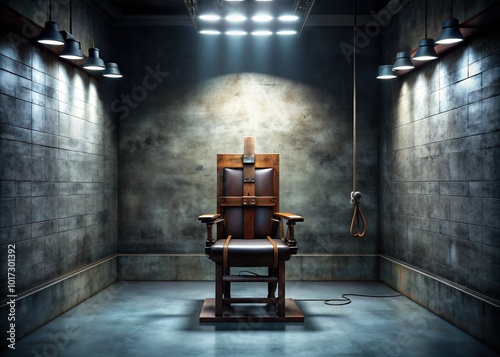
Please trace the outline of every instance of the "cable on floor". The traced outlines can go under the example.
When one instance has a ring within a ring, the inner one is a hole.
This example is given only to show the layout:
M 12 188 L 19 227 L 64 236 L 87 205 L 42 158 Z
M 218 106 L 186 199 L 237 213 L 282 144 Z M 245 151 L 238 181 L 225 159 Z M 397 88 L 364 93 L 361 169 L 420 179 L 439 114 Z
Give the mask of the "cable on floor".
M 325 305 L 336 306 L 341 306 L 350 304 L 353 301 L 346 296 L 350 296 L 362 297 L 375 298 L 390 298 L 403 296 L 402 294 L 386 295 L 372 295 L 362 294 L 346 293 L 341 295 L 342 299 L 334 299 L 336 298 L 328 299 L 294 299 L 294 301 L 323 301 Z
M 237 276 L 254 276 L 263 277 L 263 275 L 258 274 L 254 272 L 246 270 L 243 270 L 238 272 Z
M 373 298 L 390 298 L 403 296 L 402 294 L 384 295 L 373 295 L 363 294 L 347 293 L 342 294 L 340 299 L 334 299 L 336 298 L 328 299 L 294 299 L 294 301 L 312 302 L 319 301 L 325 302 L 324 304 L 332 306 L 342 306 L 350 304 L 353 301 L 346 296 L 351 296 Z M 237 275 L 240 276 L 263 276 L 252 271 L 244 270 L 240 270 Z

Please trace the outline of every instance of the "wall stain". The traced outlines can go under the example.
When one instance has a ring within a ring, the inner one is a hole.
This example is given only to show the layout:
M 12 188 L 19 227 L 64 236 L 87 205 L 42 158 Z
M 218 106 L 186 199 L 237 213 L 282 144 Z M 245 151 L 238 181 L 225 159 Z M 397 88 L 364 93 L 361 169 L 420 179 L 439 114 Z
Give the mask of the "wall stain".
M 165 238 L 162 228 L 157 227 L 159 228 L 141 229 L 140 234 L 140 240 L 143 241 L 147 241 L 163 239 Z

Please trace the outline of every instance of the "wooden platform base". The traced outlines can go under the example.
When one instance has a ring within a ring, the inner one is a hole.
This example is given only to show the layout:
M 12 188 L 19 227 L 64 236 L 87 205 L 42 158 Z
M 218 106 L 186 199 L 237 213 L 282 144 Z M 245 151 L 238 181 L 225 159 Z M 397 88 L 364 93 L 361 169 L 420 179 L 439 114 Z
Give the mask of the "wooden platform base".
M 250 322 L 254 323 L 261 322 L 304 322 L 304 316 L 296 304 L 290 297 L 285 300 L 285 317 L 277 317 L 274 312 L 268 312 L 265 306 L 253 305 L 234 304 L 229 308 L 225 308 L 222 317 L 215 317 L 215 298 L 207 298 L 204 302 L 199 318 L 200 323 L 227 322 Z

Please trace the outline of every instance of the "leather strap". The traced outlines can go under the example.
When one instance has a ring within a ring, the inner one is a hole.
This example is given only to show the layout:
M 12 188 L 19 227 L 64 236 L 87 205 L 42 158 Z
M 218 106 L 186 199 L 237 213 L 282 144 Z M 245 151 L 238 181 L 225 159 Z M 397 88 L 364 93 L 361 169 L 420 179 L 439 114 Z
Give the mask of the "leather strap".
M 274 256 L 273 262 L 273 266 L 274 268 L 278 267 L 278 248 L 276 243 L 273 239 L 268 236 L 266 237 L 273 246 Z
M 229 267 L 228 262 L 228 246 L 232 236 L 230 234 L 226 239 L 223 248 L 223 266 L 224 268 L 228 268 Z

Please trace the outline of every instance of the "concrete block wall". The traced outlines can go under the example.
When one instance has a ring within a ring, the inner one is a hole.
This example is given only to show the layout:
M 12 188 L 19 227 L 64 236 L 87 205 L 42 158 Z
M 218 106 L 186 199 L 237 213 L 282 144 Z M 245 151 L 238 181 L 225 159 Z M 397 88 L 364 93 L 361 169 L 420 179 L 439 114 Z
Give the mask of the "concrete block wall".
M 454 306 L 437 309 L 424 299 L 417 299 L 425 306 L 489 343 L 495 343 L 489 325 L 482 327 L 483 314 L 481 294 L 496 301 L 500 300 L 500 242 L 497 238 L 500 233 L 500 197 L 498 190 L 500 175 L 498 164 L 500 157 L 500 92 L 499 88 L 500 58 L 500 31 L 489 28 L 431 62 L 392 82 L 381 82 L 383 129 L 381 137 L 381 226 L 380 253 L 414 267 L 421 273 L 406 274 L 406 269 L 399 269 L 397 264 L 388 264 L 379 277 L 392 286 L 399 286 L 398 282 L 406 281 L 405 286 L 412 289 L 401 288 L 406 294 L 415 289 L 424 295 L 436 296 L 436 289 L 447 289 L 451 286 L 473 292 L 465 299 L 453 301 Z M 415 15 L 423 11 L 423 2 L 410 2 L 390 24 L 383 37 L 383 54 L 386 63 L 391 63 L 391 56 L 398 51 L 414 49 L 424 33 L 423 21 L 411 22 Z M 444 7 L 441 1 L 429 1 L 429 38 L 436 38 L 442 21 L 449 16 L 449 7 Z M 472 7 L 465 1 L 455 1 L 454 15 L 463 21 L 492 5 L 490 1 L 476 1 Z M 469 328 L 462 322 L 461 312 L 471 308 L 481 313 L 469 315 Z M 424 274 L 432 274 L 446 283 L 428 284 Z
M 379 44 L 375 38 L 358 57 L 358 75 L 362 80 L 357 94 L 364 99 L 358 113 L 358 177 L 358 187 L 364 194 L 364 210 L 369 226 L 368 235 L 362 239 L 350 238 L 349 229 L 353 207 L 349 201 L 352 184 L 352 64 L 347 61 L 341 50 L 341 42 L 352 42 L 352 30 L 346 27 L 326 27 L 306 28 L 300 38 L 236 38 L 199 36 L 193 28 L 136 28 L 124 29 L 123 46 L 130 42 L 136 43 L 136 50 L 128 54 L 123 68 L 128 74 L 113 105 L 119 117 L 119 253 L 153 253 L 186 254 L 197 261 L 196 255 L 203 252 L 206 229 L 197 219 L 198 215 L 216 211 L 216 153 L 242 153 L 244 135 L 256 136 L 256 153 L 275 152 L 281 154 L 281 209 L 303 215 L 306 222 L 295 227 L 300 254 L 360 255 L 376 253 L 378 233 L 378 136 L 377 97 L 370 94 L 378 87 L 372 74 Z M 133 259 L 122 255 L 119 266 L 128 271 L 135 270 Z M 207 276 L 194 262 L 190 274 L 199 277 Z M 362 276 L 363 265 L 352 264 L 352 276 Z M 323 279 L 324 274 L 314 274 L 311 269 L 306 275 L 310 279 Z M 152 258 L 151 265 L 163 258 L 165 266 L 171 266 L 168 257 Z
M 49 281 L 56 282 L 59 278 L 117 252 L 117 165 L 116 134 L 107 97 L 112 89 L 100 78 L 86 72 L 76 64 L 60 59 L 55 52 L 38 44 L 15 26 L 6 26 L 0 36 L 0 259 L 0 280 L 2 329 L 7 320 L 4 316 L 7 291 L 7 253 L 9 245 L 15 245 L 15 292 L 21 298 L 26 291 L 39 288 Z M 71 280 L 71 294 L 61 291 L 54 285 L 48 286 L 43 294 L 53 294 L 53 308 L 49 318 L 70 308 L 97 291 L 90 288 L 102 284 L 91 281 L 98 278 L 107 284 L 116 279 L 115 272 L 111 278 L 99 274 Z M 42 309 L 20 309 L 17 316 L 19 337 L 46 322 Z M 24 18 L 28 22 L 30 11 L 27 2 L 16 2 L 20 10 L 27 11 Z

